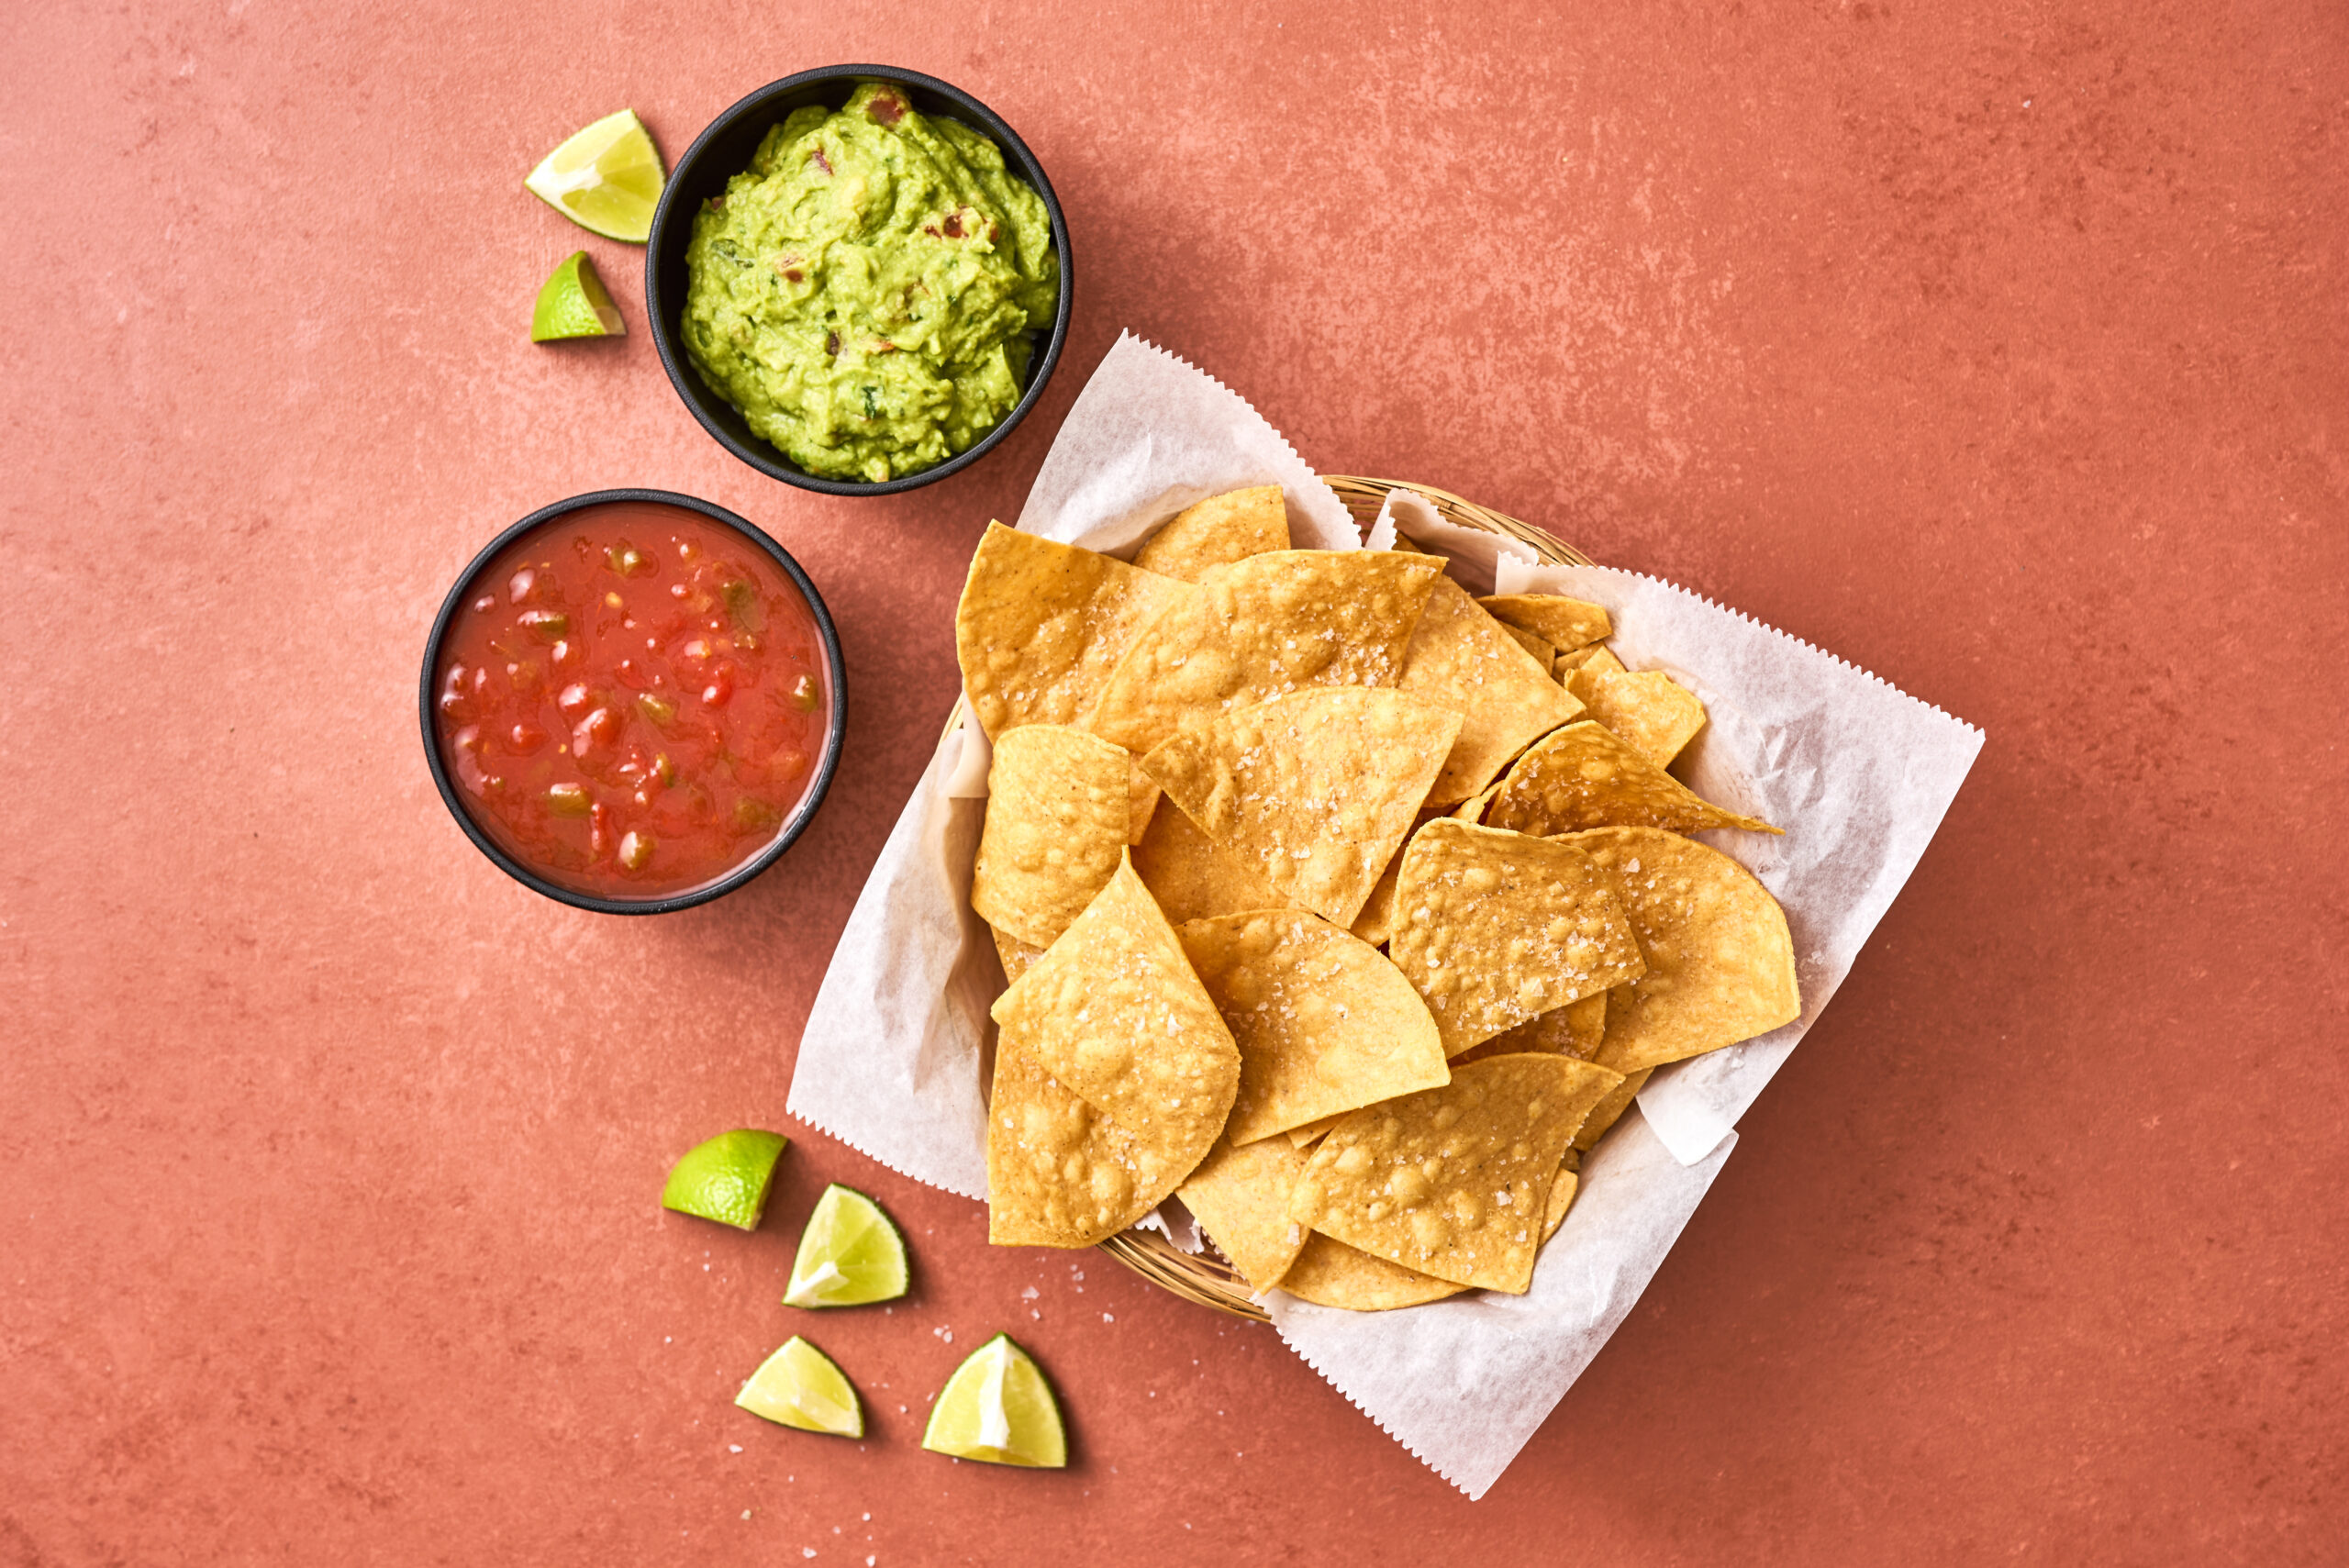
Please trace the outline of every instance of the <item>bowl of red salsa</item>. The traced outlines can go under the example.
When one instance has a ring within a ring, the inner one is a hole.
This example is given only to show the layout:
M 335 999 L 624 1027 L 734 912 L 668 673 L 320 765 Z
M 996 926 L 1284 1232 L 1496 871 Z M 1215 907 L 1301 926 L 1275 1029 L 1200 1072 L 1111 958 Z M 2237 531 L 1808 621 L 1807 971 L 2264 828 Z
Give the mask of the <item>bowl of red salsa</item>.
M 818 593 L 795 560 L 763 531 L 724 507 L 673 492 L 615 489 L 576 496 L 534 512 L 503 532 L 474 559 L 444 602 L 427 649 L 420 701 L 425 748 L 437 787 L 465 834 L 502 870 L 536 891 L 575 906 L 608 913 L 659 913 L 707 902 L 753 879 L 785 853 L 819 806 L 835 769 L 845 729 L 844 671 L 837 634 Z

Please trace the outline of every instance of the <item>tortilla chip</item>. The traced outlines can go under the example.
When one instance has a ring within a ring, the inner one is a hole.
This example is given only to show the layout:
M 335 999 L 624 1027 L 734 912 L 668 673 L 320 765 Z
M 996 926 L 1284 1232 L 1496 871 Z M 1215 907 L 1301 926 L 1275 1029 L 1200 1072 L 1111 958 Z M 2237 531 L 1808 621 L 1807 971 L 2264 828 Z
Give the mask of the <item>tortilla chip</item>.
M 1564 685 L 1580 701 L 1588 706 L 1595 695 L 1597 679 L 1607 674 L 1618 674 L 1627 673 L 1620 661 L 1610 651 L 1601 646 L 1592 651 L 1564 677 Z
M 1035 961 L 1042 956 L 1043 949 L 1022 941 L 999 929 L 990 926 L 990 930 L 1008 984 L 1018 980 Z
M 1717 1050 L 1780 1027 L 1799 1016 L 1800 1003 L 1790 937 L 1783 909 L 1755 878 L 1729 856 L 1675 834 L 1649 828 L 1620 828 L 1580 832 L 1557 841 L 1579 847 L 1614 875 L 1648 964 L 1621 1006 L 1611 1010 L 1598 1061 L 1626 1073 Z
M 1666 768 L 1703 727 L 1707 717 L 1701 701 L 1663 672 L 1602 673 L 1587 678 L 1590 695 L 1585 698 L 1592 717 L 1660 768 Z
M 1613 629 L 1609 613 L 1603 606 L 1559 595 L 1515 595 L 1481 597 L 1477 602 L 1497 619 L 1537 634 L 1563 651 L 1575 650 L 1610 636 Z
M 1399 850 L 1390 861 L 1350 929 L 1356 937 L 1375 947 L 1383 947 L 1390 937 L 1397 882 L 1402 855 Z
M 1134 565 L 1180 581 L 1197 583 L 1207 569 L 1266 552 L 1289 550 L 1290 540 L 1282 486 L 1265 485 L 1235 491 L 1207 498 L 1177 514 L 1143 545 L 1134 559 Z
M 1639 975 L 1644 969 L 1628 917 L 1606 873 L 1569 844 L 1439 818 L 1413 836 L 1398 881 L 1397 923 L 1389 955 L 1428 1003 L 1449 1055 L 1454 1056 L 1515 1025 Z
M 1521 1295 L 1530 1282 L 1550 1192 L 1570 1140 L 1590 1110 L 1620 1079 L 1608 1069 L 1560 1056 L 1524 1054 L 1494 1058 L 1456 1071 L 1450 1084 L 1359 1110 L 1331 1130 L 1316 1150 L 1291 1199 L 1291 1217 L 1374 1256 L 1458 1284 Z
M 1341 1112 L 1288 1130 L 1286 1135 L 1293 1148 L 1303 1149 L 1324 1136 L 1351 1112 Z
M 1475 824 L 1479 824 L 1493 797 L 1498 793 L 1499 784 L 1496 781 L 1452 810 L 1448 815 L 1456 819 Z
M 1078 729 L 1052 725 L 1027 725 L 1008 730 L 994 745 L 985 816 L 973 873 L 971 905 L 989 924 L 1039 948 L 1048 948 L 1106 885 L 1124 857 L 1130 817 L 1130 758 L 1122 749 Z
M 998 1050 L 1025 1051 L 1048 1074 L 1105 1115 L 1134 1145 L 1138 1188 L 1153 1206 L 1196 1167 L 1223 1127 L 1240 1080 L 1239 1052 L 1171 927 L 1121 852 L 1121 863 L 1108 884 L 1056 942 L 993 1005 L 992 1015 L 1002 1029 Z
M 1279 1283 L 1280 1288 L 1301 1300 L 1325 1306 L 1360 1311 L 1381 1311 L 1411 1307 L 1457 1295 L 1466 1287 L 1412 1271 L 1362 1251 L 1320 1233 L 1307 1231 L 1303 1248 Z
M 1008 1041 L 997 1049 L 987 1120 L 988 1239 L 992 1245 L 1089 1247 L 1130 1226 L 1153 1208 L 1163 1195 L 1151 1195 L 1138 1182 L 1141 1162 L 1130 1139 L 1089 1104 L 1060 1084 L 1024 1052 L 1008 1047 Z
M 1489 825 L 1543 837 L 1603 827 L 1644 827 L 1681 832 L 1731 827 L 1776 834 L 1783 830 L 1707 803 L 1594 719 L 1569 725 L 1536 744 L 1510 768 L 1486 815 Z
M 1563 1164 L 1554 1177 L 1547 1203 L 1541 1240 L 1545 1244 L 1554 1236 L 1571 1207 L 1579 1185 L 1578 1172 Z M 1571 1161 L 1575 1151 L 1569 1148 L 1566 1158 Z
M 1173 737 L 1182 727 L 1313 685 L 1395 686 L 1401 674 L 1404 652 L 1441 564 L 1395 552 L 1284 550 L 1208 570 L 1192 597 L 1180 589 L 1163 615 L 1120 661 L 1086 727 L 1140 754 Z
M 1155 814 L 1142 841 L 1132 852 L 1134 868 L 1172 924 L 1249 911 L 1283 908 L 1287 902 L 1259 875 L 1252 864 L 1216 846 L 1182 810 L 1171 806 Z
M 1227 1141 L 1242 1146 L 1339 1113 L 1449 1081 L 1436 1025 L 1409 983 L 1383 955 L 1349 932 L 1303 910 L 1271 910 L 1186 923 L 1176 934 L 1240 1050 L 1240 1084 L 1224 1132 Z
M 1308 1158 L 1283 1139 L 1275 1138 L 1236 1148 L 1227 1140 L 1220 1140 L 1176 1193 L 1219 1250 L 1260 1293 L 1274 1287 L 1297 1257 L 1309 1233 L 1287 1216 L 1288 1197 Z
M 1460 727 L 1459 717 L 1395 691 L 1337 686 L 1302 691 L 1184 730 L 1143 757 L 1142 766 L 1218 846 L 1248 861 L 1284 899 L 1342 927 L 1352 924 L 1406 834 Z
M 991 523 L 973 559 L 955 617 L 956 646 L 964 688 L 990 740 L 1022 724 L 1075 724 L 1091 709 L 1111 673 L 1140 635 L 1168 608 L 1184 585 L 1091 551 Z
M 1582 705 L 1552 678 L 1546 662 L 1540 663 L 1509 639 L 1508 632 L 1448 577 L 1437 579 L 1407 650 L 1399 689 L 1464 715 L 1462 731 L 1427 797 L 1430 805 L 1449 805 L 1468 799 L 1490 783 L 1514 756 L 1541 736 L 1579 717 Z
M 1531 1052 L 1562 1054 L 1583 1060 L 1593 1060 L 1604 1037 L 1609 996 L 1614 993 L 1611 989 L 1586 996 L 1508 1029 L 1455 1058 L 1455 1064 L 1495 1055 Z
M 1575 1151 L 1586 1151 L 1595 1145 L 1633 1103 L 1654 1069 L 1643 1068 L 1630 1074 L 1591 1110 L 1575 1139 L 1573 1147 Z
M 1553 666 L 1558 656 L 1557 650 L 1545 639 L 1533 632 L 1501 622 L 1497 622 L 1508 635 L 1545 668 Z

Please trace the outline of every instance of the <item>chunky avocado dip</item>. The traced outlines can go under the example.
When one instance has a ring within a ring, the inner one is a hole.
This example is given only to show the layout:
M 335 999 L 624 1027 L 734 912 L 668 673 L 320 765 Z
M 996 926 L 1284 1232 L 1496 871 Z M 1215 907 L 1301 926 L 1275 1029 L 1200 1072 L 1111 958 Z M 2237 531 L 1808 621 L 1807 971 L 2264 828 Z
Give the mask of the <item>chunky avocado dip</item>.
M 751 428 L 812 475 L 878 482 L 929 468 L 966 449 L 1003 419 L 1020 399 L 1035 330 L 1052 323 L 1059 291 L 1058 265 L 1045 206 L 1032 188 L 1007 172 L 999 149 L 960 123 L 918 115 L 896 86 L 863 83 L 840 111 L 803 107 L 768 133 L 751 164 L 696 216 L 682 324 L 684 342 L 706 384 L 742 412 Z

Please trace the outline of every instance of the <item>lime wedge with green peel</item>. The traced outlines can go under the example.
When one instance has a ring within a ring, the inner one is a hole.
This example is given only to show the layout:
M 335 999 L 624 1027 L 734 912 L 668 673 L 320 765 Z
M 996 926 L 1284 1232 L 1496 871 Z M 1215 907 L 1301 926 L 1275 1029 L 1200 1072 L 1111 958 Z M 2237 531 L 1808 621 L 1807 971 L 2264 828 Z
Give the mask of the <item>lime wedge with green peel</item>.
M 745 1230 L 755 1230 L 761 1221 L 777 1162 L 788 1142 L 781 1134 L 757 1129 L 736 1129 L 709 1140 L 684 1155 L 671 1170 L 662 1197 L 662 1207 L 726 1224 Z
M 998 1334 L 966 1359 L 941 1392 L 921 1441 L 925 1449 L 962 1459 L 1032 1468 L 1064 1468 L 1067 1449 L 1061 1415 L 1049 1382 L 1032 1359 L 1007 1335 Z
M 647 131 L 632 110 L 624 110 L 587 126 L 559 146 L 526 178 L 526 187 L 581 226 L 607 238 L 636 243 L 645 242 L 665 180 L 660 156 Z
M 861 1440 L 863 1435 L 863 1422 L 859 1396 L 837 1365 L 814 1346 L 796 1335 L 767 1359 L 739 1393 L 735 1404 L 764 1419 L 799 1429 Z
M 533 341 L 626 335 L 626 327 L 586 252 L 577 250 L 561 263 L 540 290 L 533 312 L 531 336 Z
M 785 1305 L 810 1308 L 857 1306 L 896 1299 L 906 1294 L 908 1282 L 907 1257 L 901 1234 L 878 1204 L 864 1195 L 837 1184 L 828 1186 L 809 1218 L 801 1239 L 784 1300 Z

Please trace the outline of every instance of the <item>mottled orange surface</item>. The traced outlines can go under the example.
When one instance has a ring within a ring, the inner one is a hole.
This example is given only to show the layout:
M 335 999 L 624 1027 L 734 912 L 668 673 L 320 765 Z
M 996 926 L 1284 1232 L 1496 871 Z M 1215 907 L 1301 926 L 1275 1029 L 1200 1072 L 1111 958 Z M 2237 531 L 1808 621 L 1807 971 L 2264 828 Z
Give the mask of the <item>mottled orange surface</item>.
M 2349 1540 L 2349 1473 L 2343 703 L 2349 13 L 2334 3 L 1660 6 L 558 4 L 14 6 L 3 14 L 0 627 L 0 1564 L 956 1562 L 2317 1562 Z M 1016 506 L 1082 379 L 1123 326 L 1211 366 L 1328 470 L 1418 477 L 1546 525 L 1603 560 L 1674 575 L 1984 724 L 1990 740 L 1935 845 L 1626 1327 L 1486 1500 L 1471 1506 L 1358 1415 L 1271 1335 L 1157 1294 L 1104 1257 L 986 1249 L 977 1207 L 917 1187 L 783 1118 L 795 1041 L 828 951 L 954 694 L 949 607 L 979 529 Z M 973 472 L 896 502 L 818 500 L 764 481 L 707 439 L 662 379 L 642 318 L 640 252 L 584 236 L 521 191 L 522 173 L 578 124 L 633 104 L 672 155 L 737 95 L 796 68 L 868 58 L 961 82 L 1019 126 L 1058 181 L 1078 259 L 1075 339 L 1041 413 Z M 421 638 L 450 577 L 502 525 L 554 497 L 623 483 L 681 488 L 740 509 L 798 552 L 844 624 L 854 725 L 830 806 L 777 872 L 718 905 L 648 922 L 568 914 L 508 882 L 466 844 L 429 785 L 413 714 Z M 956 1466 L 915 1447 L 925 1395 L 996 1328 L 1018 1330 L 1062 1384 L 1076 1462 L 1059 1476 Z M 898 1307 L 813 1318 L 777 1306 L 797 1224 L 831 1178 L 871 1189 L 908 1224 L 918 1284 Z M 738 1123 L 794 1133 L 768 1228 L 748 1238 L 655 1207 L 669 1160 Z M 727 1401 L 793 1330 L 808 1332 L 869 1394 L 874 1435 L 862 1447 L 763 1426 Z M 535 348 L 526 328 L 540 279 L 584 244 L 630 322 L 624 342 Z

